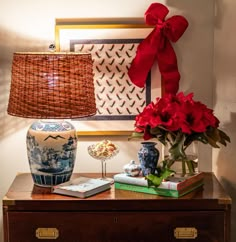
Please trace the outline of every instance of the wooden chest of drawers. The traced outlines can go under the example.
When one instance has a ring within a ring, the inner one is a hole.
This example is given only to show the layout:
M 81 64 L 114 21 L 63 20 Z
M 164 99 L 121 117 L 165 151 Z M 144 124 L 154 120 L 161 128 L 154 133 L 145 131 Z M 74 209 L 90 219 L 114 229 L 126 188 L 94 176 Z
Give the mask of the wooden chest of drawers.
M 4 232 L 5 242 L 24 242 L 47 241 L 70 242 L 97 242 L 95 241 L 104 242 L 118 242 L 132 241 L 139 242 L 143 241 L 178 242 L 190 241 L 203 242 L 229 242 L 230 230 L 230 219 L 231 199 L 224 191 L 220 184 L 212 173 L 205 173 L 204 184 L 204 189 L 196 191 L 177 199 L 152 195 L 112 189 L 86 199 L 81 199 L 53 194 L 50 193 L 50 189 L 44 189 L 33 185 L 31 175 L 23 173 L 17 176 L 3 199 Z M 85 174 L 88 176 L 96 176 L 96 174 Z M 75 177 L 80 174 L 74 174 Z

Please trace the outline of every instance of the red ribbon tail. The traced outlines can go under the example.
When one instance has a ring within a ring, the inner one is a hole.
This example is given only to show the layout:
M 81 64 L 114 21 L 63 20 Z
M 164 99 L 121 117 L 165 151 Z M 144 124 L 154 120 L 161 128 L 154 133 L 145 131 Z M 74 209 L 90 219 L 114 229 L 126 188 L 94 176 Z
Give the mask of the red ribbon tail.
M 162 51 L 158 51 L 157 56 L 159 69 L 162 77 L 163 83 L 163 89 L 164 87 L 163 93 L 168 93 L 175 94 L 178 92 L 179 86 L 180 74 L 178 70 L 177 59 L 176 55 L 172 46 L 168 40 L 167 40 L 165 44 L 165 49 Z
M 135 58 L 133 61 L 132 65 L 128 72 L 128 74 L 132 83 L 141 88 L 145 86 L 146 79 L 149 71 L 152 65 L 152 63 L 150 64 L 148 65 L 148 64 L 146 61 L 146 68 L 143 67 L 143 62 L 138 60 L 138 58 Z M 147 64 L 148 66 L 147 68 Z
M 136 55 L 132 62 L 130 67 L 128 71 L 128 76 L 129 74 L 130 79 L 136 86 L 140 87 L 144 87 L 148 74 L 151 69 L 153 64 L 156 57 L 157 49 L 153 46 L 158 46 L 158 44 L 159 38 L 156 38 L 153 40 L 154 31 L 149 36 L 140 43 L 137 49 Z

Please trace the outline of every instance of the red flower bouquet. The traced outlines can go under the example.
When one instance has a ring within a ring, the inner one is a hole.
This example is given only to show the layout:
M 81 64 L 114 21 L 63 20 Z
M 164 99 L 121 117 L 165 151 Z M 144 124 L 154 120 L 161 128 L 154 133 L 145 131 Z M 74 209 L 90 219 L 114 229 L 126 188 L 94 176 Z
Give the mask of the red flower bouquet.
M 169 156 L 162 162 L 163 166 L 159 173 L 159 179 L 151 174 L 147 178 L 151 180 L 156 185 L 160 184 L 161 180 L 170 174 L 171 172 L 170 168 L 176 160 L 181 160 L 183 163 L 183 173 L 185 173 L 185 163 L 188 167 L 190 173 L 194 173 L 193 161 L 189 160 L 185 152 L 188 146 L 194 141 L 199 141 L 205 144 L 209 144 L 215 148 L 219 148 L 218 143 L 226 146 L 230 139 L 223 131 L 219 129 L 219 120 L 214 115 L 212 110 L 200 102 L 194 101 L 192 93 L 185 96 L 182 92 L 181 92 L 176 95 L 168 94 L 161 98 L 157 98 L 155 103 L 153 102 L 146 106 L 142 112 L 136 116 L 135 123 L 135 131 L 132 135 L 132 138 L 141 137 L 145 140 L 155 138 L 164 145 L 169 147 Z

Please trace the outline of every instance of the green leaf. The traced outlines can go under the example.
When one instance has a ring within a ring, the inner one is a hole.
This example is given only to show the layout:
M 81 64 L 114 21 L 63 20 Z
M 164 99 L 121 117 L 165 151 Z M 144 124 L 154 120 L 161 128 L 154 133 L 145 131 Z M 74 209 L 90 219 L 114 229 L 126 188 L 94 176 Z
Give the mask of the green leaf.
M 209 127 L 206 132 L 207 136 L 209 137 L 216 142 L 220 140 L 220 136 L 219 132 L 217 128 Z
M 128 136 L 128 141 L 135 138 L 138 139 L 142 139 L 144 134 L 143 132 L 133 132 L 129 138 Z
M 146 176 L 147 181 L 148 179 L 148 184 L 149 186 L 153 185 L 157 187 L 161 184 L 162 181 L 170 176 L 170 175 L 174 173 L 175 172 L 171 170 L 166 168 L 167 169 L 163 169 L 161 173 L 158 175 L 150 174 Z
M 167 133 L 166 131 L 159 127 L 154 127 L 156 128 L 151 128 L 149 131 L 151 135 L 155 136 L 159 142 L 160 142 L 164 145 L 166 145 Z
M 194 141 L 199 141 L 205 144 L 207 144 L 208 143 L 206 139 L 203 134 L 204 133 L 195 133 L 191 134 L 187 136 L 185 141 L 184 146 L 187 147 Z
M 230 143 L 231 142 L 230 138 L 226 133 L 219 129 L 218 129 L 220 137 L 219 143 L 224 144 L 222 145 L 226 146 L 228 141 Z
M 158 127 L 154 127 L 156 128 L 150 128 L 150 133 L 154 135 L 162 135 L 163 134 L 163 130 Z
M 175 139 L 173 144 L 169 150 L 169 152 L 171 155 L 171 159 L 176 160 L 177 160 L 181 157 L 185 157 L 186 156 L 184 151 L 184 147 L 185 137 L 182 133 L 178 133 L 178 134 Z
M 212 147 L 217 148 L 221 148 L 216 144 L 219 143 L 225 146 L 227 145 L 227 142 L 230 142 L 230 138 L 221 130 L 216 128 L 210 127 L 209 127 L 207 131 L 205 132 L 205 136 L 208 142 Z
M 207 140 L 208 143 L 214 148 L 221 148 L 217 145 L 216 141 L 206 134 L 205 135 L 205 136 Z
M 208 144 L 208 142 L 207 138 L 206 138 L 204 133 L 199 133 L 199 135 L 197 139 L 196 140 L 203 143 L 204 144 Z
M 164 178 L 161 176 L 159 177 L 153 174 L 150 174 L 146 176 L 146 178 L 148 181 L 148 186 L 154 185 L 155 186 L 159 186 Z

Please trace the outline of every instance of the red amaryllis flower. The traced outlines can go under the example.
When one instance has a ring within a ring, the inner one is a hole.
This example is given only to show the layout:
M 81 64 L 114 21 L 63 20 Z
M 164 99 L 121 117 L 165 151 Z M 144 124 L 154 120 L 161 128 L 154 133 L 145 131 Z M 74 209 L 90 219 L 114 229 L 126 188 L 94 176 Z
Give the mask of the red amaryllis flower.
M 141 137 L 146 140 L 154 138 L 158 140 L 164 145 L 168 145 L 170 156 L 163 161 L 163 167 L 161 168 L 161 172 L 158 179 L 155 179 L 156 175 L 147 176 L 148 181 L 158 186 L 164 178 L 169 175 L 171 171 L 169 169 L 176 160 L 182 160 L 183 174 L 185 170 L 185 163 L 188 166 L 190 173 L 194 172 L 194 167 L 192 161 L 188 159 L 185 151 L 190 144 L 194 141 L 200 141 L 206 144 L 210 144 L 212 147 L 219 148 L 217 142 L 226 146 L 227 142 L 230 142 L 230 138 L 221 130 L 218 128 L 219 124 L 219 120 L 215 116 L 212 109 L 210 109 L 205 105 L 200 102 L 193 101 L 193 92 L 185 96 L 182 92 L 175 95 L 168 94 L 161 98 L 157 98 L 155 102 L 153 102 L 146 106 L 142 112 L 136 116 L 135 123 L 135 131 L 132 135 L 131 138 Z
M 135 131 L 132 137 L 136 137 L 142 135 L 145 140 L 150 139 L 155 137 L 165 144 L 170 140 L 168 140 L 171 136 L 172 142 L 177 137 L 183 137 L 188 141 L 188 145 L 195 140 L 199 140 L 205 143 L 208 143 L 214 147 L 218 147 L 217 142 L 226 145 L 226 141 L 230 141 L 229 137 L 222 131 L 218 129 L 219 121 L 215 116 L 212 109 L 209 108 L 201 102 L 193 100 L 193 93 L 186 95 L 182 92 L 181 92 L 176 95 L 168 94 L 161 98 L 156 98 L 156 102 L 152 102 L 147 106 L 146 106 L 142 112 L 136 116 L 135 123 Z

